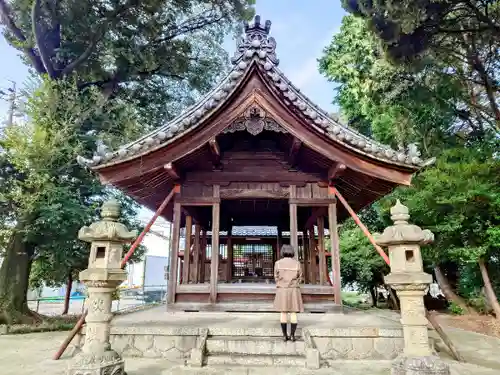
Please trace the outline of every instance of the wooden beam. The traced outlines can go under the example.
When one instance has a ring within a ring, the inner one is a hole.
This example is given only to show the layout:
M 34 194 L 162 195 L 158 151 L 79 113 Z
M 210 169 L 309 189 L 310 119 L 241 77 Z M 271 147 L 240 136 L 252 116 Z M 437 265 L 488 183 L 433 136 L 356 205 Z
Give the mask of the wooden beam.
M 294 203 L 298 206 L 302 206 L 313 207 L 321 206 L 325 207 L 334 202 L 335 198 L 333 197 L 331 198 L 290 198 L 289 201 L 290 203 Z
M 293 248 L 295 252 L 295 257 L 297 261 L 299 260 L 298 251 L 298 237 L 297 232 L 298 228 L 297 217 L 297 205 L 294 203 L 289 203 L 290 217 L 290 243 Z M 297 192 L 297 187 L 294 185 L 290 185 L 290 198 L 296 198 Z
M 317 221 L 318 233 L 318 239 L 319 271 L 320 285 L 326 285 L 326 259 L 325 255 L 324 226 L 324 217 L 320 216 Z
M 226 242 L 227 248 L 227 263 L 226 267 L 227 267 L 226 271 L 226 275 L 227 275 L 226 281 L 230 282 L 232 280 L 233 260 L 234 259 L 233 255 L 232 234 L 232 228 L 229 224 L 227 243 Z
M 346 170 L 347 169 L 345 164 L 340 163 L 336 162 L 329 168 L 328 173 L 328 181 L 332 181 L 342 176 Z
M 210 286 L 210 290 L 209 303 L 215 304 L 217 300 L 218 275 L 219 263 L 219 237 L 220 215 L 220 203 L 214 203 L 212 210 L 212 234 L 211 265 Z M 214 184 L 213 189 L 214 198 L 218 198 L 220 193 L 220 186 Z
M 199 282 L 201 283 L 205 283 L 206 275 L 205 271 L 206 269 L 206 263 L 207 243 L 207 229 L 204 228 L 203 230 L 200 247 L 201 252 L 200 263 L 200 273 Z
M 302 241 L 303 255 L 303 261 L 304 269 L 303 273 L 304 277 L 304 283 L 308 285 L 310 278 L 310 265 L 309 246 L 308 233 L 307 229 L 304 229 L 302 233 L 303 233 L 303 238 L 302 236 L 303 242 Z
M 332 258 L 333 281 L 334 293 L 334 299 L 335 303 L 340 305 L 342 304 L 341 287 L 340 262 L 340 257 L 339 238 L 337 220 L 337 203 L 329 204 L 328 210 L 329 222 L 329 231 L 331 244 Z
M 168 163 L 164 165 L 164 168 L 170 177 L 175 181 L 179 181 L 180 179 L 180 174 L 177 169 L 173 164 L 174 163 Z
M 211 206 L 216 203 L 220 203 L 220 198 L 210 197 L 187 198 L 180 197 L 175 201 L 177 202 L 184 206 Z
M 289 153 L 288 161 L 291 167 L 295 165 L 297 160 L 297 156 L 302 145 L 302 141 L 298 138 L 294 137 Z
M 192 279 L 193 283 L 197 284 L 199 281 L 199 274 L 201 250 L 200 237 L 201 228 L 200 224 L 195 224 L 194 244 L 193 259 L 193 269 L 191 273 L 192 275 Z
M 190 280 L 191 247 L 192 235 L 192 225 L 193 225 L 191 216 L 186 216 L 185 233 L 184 261 L 183 274 L 183 284 L 188 284 Z
M 281 259 L 281 255 L 282 239 L 282 229 L 280 225 L 278 225 L 278 230 L 276 246 L 277 246 L 276 257 L 275 261 Z
M 212 157 L 212 161 L 215 168 L 220 169 L 221 165 L 221 155 L 220 148 L 217 141 L 215 137 L 211 139 L 210 139 L 208 143 L 209 143 L 209 147 L 211 152 Z
M 170 254 L 169 271 L 169 276 L 167 290 L 167 305 L 175 303 L 175 299 L 177 280 L 177 271 L 178 259 L 179 245 L 180 233 L 181 211 L 181 205 L 175 201 L 174 205 L 173 216 L 173 226 L 171 248 Z
M 317 284 L 317 275 L 316 252 L 316 244 L 314 231 L 314 227 L 312 226 L 308 228 L 305 229 L 309 232 L 308 234 L 309 244 L 310 270 L 310 283 L 314 285 Z

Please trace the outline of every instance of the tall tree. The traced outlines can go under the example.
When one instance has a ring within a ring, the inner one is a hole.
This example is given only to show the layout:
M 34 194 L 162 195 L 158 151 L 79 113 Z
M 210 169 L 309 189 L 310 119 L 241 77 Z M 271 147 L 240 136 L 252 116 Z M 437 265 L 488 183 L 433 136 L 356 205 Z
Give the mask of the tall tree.
M 352 126 L 382 142 L 398 146 L 414 143 L 419 144 L 425 157 L 438 157 L 437 166 L 429 168 L 417 176 L 413 188 L 409 190 L 399 189 L 381 202 L 385 212 L 394 202 L 395 196 L 401 193 L 412 210 L 413 221 L 424 227 L 430 227 L 436 231 L 438 240 L 437 245 L 424 249 L 425 263 L 429 270 L 433 269 L 437 279 L 447 298 L 467 310 L 466 302 L 456 293 L 449 280 L 457 281 L 458 288 L 463 292 L 465 279 L 457 277 L 460 271 L 476 267 L 479 275 L 478 263 L 479 257 L 475 257 L 476 264 L 456 255 L 476 252 L 477 247 L 463 241 L 461 235 L 471 227 L 483 226 L 488 233 L 495 230 L 489 227 L 495 215 L 495 165 L 498 161 L 494 156 L 491 133 L 482 127 L 472 109 L 466 105 L 469 93 L 464 89 L 462 77 L 448 74 L 446 62 L 433 57 L 414 61 L 391 61 L 384 52 L 377 37 L 370 29 L 370 22 L 367 18 L 350 15 L 344 18 L 340 32 L 335 35 L 320 60 L 320 71 L 338 85 L 335 99 Z M 458 191 L 472 194 L 466 200 L 468 205 L 474 205 L 475 193 L 483 189 L 491 192 L 489 209 L 493 217 L 475 217 L 470 223 L 464 213 L 475 215 L 472 210 L 466 210 L 462 205 L 465 196 Z M 428 218 L 439 219 L 445 228 L 450 225 L 452 217 L 442 216 L 442 210 L 462 212 L 458 217 L 463 220 L 459 230 L 454 229 L 448 233 Z M 484 245 L 480 245 L 491 271 L 495 258 L 492 254 L 493 237 L 487 237 L 476 240 Z M 466 284 L 474 290 L 480 277 L 469 278 Z M 445 196 L 455 199 L 452 203 L 442 204 Z M 356 243 L 357 239 L 348 236 L 344 241 Z
M 21 320 L 29 314 L 26 302 L 26 293 L 30 268 L 34 258 L 50 247 L 51 241 L 70 232 L 75 236 L 74 228 L 88 222 L 97 199 L 106 193 L 96 180 L 74 162 L 77 154 L 91 153 L 97 140 L 116 145 L 136 136 L 138 131 L 157 126 L 209 88 L 225 69 L 227 57 L 221 46 L 223 36 L 236 28 L 237 21 L 251 17 L 253 0 L 201 1 L 159 1 L 115 0 L 111 1 L 37 0 L 0 0 L 0 12 L 5 37 L 14 48 L 18 49 L 35 74 L 44 78 L 44 82 L 31 98 L 27 128 L 13 129 L 2 143 L 4 162 L 14 167 L 3 170 L 9 181 L 0 181 L 1 186 L 9 189 L 1 192 L 13 210 L 5 214 L 5 228 L 8 234 L 5 246 L 4 260 L 0 269 L 0 318 L 9 322 Z
M 371 29 L 379 39 L 391 61 L 398 63 L 409 63 L 416 67 L 424 66 L 427 59 L 438 60 L 447 67 L 441 71 L 454 77 L 459 77 L 464 91 L 468 93 L 467 107 L 474 115 L 476 126 L 487 126 L 500 131 L 500 86 L 498 73 L 500 66 L 500 56 L 498 46 L 500 42 L 500 1 L 467 0 L 379 1 L 357 0 L 342 0 L 344 7 L 350 12 L 367 20 Z
M 499 147 L 498 141 L 494 140 L 491 145 L 484 142 L 479 145 L 457 147 L 447 150 L 438 159 L 435 166 L 426 170 L 419 174 L 410 188 L 400 189 L 395 193 L 396 197 L 401 198 L 409 208 L 414 222 L 433 231 L 436 235 L 436 243 L 426 250 L 428 259 L 437 265 L 452 261 L 463 267 L 476 269 L 481 276 L 487 297 L 499 319 L 500 317 L 500 307 L 496 295 L 500 290 L 495 290 L 495 286 L 490 279 L 488 266 L 498 266 L 498 252 L 500 220 L 500 160 L 492 156 Z M 480 289 L 481 285 L 476 284 L 476 289 Z M 477 279 L 468 282 L 476 283 Z
M 140 1 L 136 0 L 91 1 L 65 0 L 14 0 L 9 3 L 5 0 L 0 0 L 0 15 L 4 25 L 4 35 L 11 45 L 22 52 L 25 62 L 41 75 L 46 75 L 51 79 L 62 79 L 77 74 L 79 87 L 96 86 L 108 95 L 121 95 L 136 106 L 145 117 L 147 126 L 154 126 L 176 113 L 197 96 L 212 86 L 226 67 L 227 55 L 221 46 L 224 36 L 239 29 L 239 21 L 252 16 L 254 0 L 229 0 L 219 1 L 183 0 L 179 1 L 151 0 Z
M 102 102 L 102 95 L 95 89 L 86 89 L 84 94 L 70 81 L 45 81 L 29 97 L 25 105 L 29 121 L 12 124 L 5 129 L 1 142 L 2 155 L 8 162 L 0 192 L 0 200 L 7 203 L 1 214 L 2 229 L 10 234 L 5 238 L 3 261 L 0 271 L 0 320 L 10 322 L 23 319 L 23 315 L 29 315 L 26 302 L 26 294 L 31 266 L 34 261 L 48 259 L 62 261 L 67 263 L 78 262 L 78 259 L 62 259 L 68 249 L 85 249 L 76 239 L 76 234 L 82 225 L 90 223 L 95 216 L 95 210 L 107 194 L 107 189 L 99 184 L 96 178 L 78 166 L 75 159 L 77 155 L 92 145 L 95 137 L 84 130 L 86 123 L 96 121 L 109 131 L 99 134 L 111 140 L 122 139 L 138 132 L 137 119 L 127 106 L 117 101 L 110 102 L 104 108 L 95 104 Z M 51 269 L 58 270 L 63 264 L 54 264 Z
M 394 66 L 384 58 L 383 52 L 369 29 L 366 20 L 352 16 L 345 16 L 342 22 L 340 32 L 333 36 L 331 43 L 326 47 L 320 61 L 320 71 L 330 80 L 337 83 L 335 102 L 340 105 L 342 112 L 348 119 L 351 126 L 355 127 L 364 134 L 395 147 L 406 147 L 411 143 L 417 143 L 424 152 L 424 156 L 433 155 L 442 148 L 443 141 L 449 142 L 448 131 L 464 114 L 460 107 L 460 88 L 452 77 L 435 73 L 430 69 L 420 72 L 407 65 Z

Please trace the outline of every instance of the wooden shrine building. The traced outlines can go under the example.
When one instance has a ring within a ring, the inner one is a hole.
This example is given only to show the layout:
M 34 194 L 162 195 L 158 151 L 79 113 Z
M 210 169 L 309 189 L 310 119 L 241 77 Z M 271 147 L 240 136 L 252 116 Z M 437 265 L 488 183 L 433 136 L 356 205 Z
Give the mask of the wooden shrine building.
M 274 298 L 273 269 L 282 243 L 291 243 L 303 265 L 304 277 L 303 293 L 306 309 L 321 305 L 341 305 L 340 286 L 340 267 L 337 223 L 350 215 L 337 201 L 328 186 L 335 186 L 355 212 L 390 192 L 398 185 L 409 185 L 413 174 L 424 165 L 413 145 L 407 150 L 394 150 L 367 137 L 336 121 L 314 104 L 289 81 L 279 69 L 275 40 L 269 35 L 271 22 L 262 24 L 258 15 L 252 25 L 245 24 L 245 36 L 239 41 L 230 72 L 223 81 L 196 104 L 162 127 L 115 151 L 99 151 L 90 159 L 79 157 L 79 162 L 97 173 L 103 183 L 111 184 L 155 212 L 175 185 L 180 189 L 160 215 L 173 223 L 167 302 L 170 308 L 197 310 L 222 308 L 228 310 L 270 310 Z M 333 286 L 327 281 L 324 228 L 329 229 L 332 253 Z M 272 227 L 273 234 L 235 235 L 233 227 Z M 183 257 L 183 271 L 179 273 L 179 246 L 181 227 L 185 231 L 186 251 Z

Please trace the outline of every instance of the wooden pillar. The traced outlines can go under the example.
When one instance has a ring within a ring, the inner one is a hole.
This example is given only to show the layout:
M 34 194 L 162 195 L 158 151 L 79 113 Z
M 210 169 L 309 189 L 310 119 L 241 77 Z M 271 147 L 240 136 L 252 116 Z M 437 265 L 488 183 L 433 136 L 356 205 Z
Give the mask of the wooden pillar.
M 309 253 L 310 259 L 310 281 L 313 285 L 317 284 L 317 274 L 316 253 L 316 243 L 315 238 L 314 227 L 312 227 L 308 229 L 309 233 L 309 249 L 310 255 Z
M 200 262 L 200 283 L 205 283 L 206 277 L 206 272 L 205 274 L 206 267 L 206 263 L 207 243 L 207 230 L 205 227 L 203 230 L 200 248 L 201 253 Z
M 318 245 L 319 265 L 319 273 L 320 285 L 326 285 L 326 259 L 325 254 L 324 225 L 324 217 L 320 216 L 317 220 L 318 232 L 318 242 L 317 247 Z
M 304 273 L 303 271 L 304 278 L 304 282 L 305 284 L 309 284 L 310 278 L 310 264 L 309 247 L 308 232 L 306 228 L 304 228 L 303 231 L 303 240 L 302 244 L 303 250 L 303 255 Z
M 192 216 L 186 216 L 185 235 L 184 259 L 183 278 L 183 284 L 188 284 L 190 280 L 190 274 L 191 252 L 192 230 Z
M 200 234 L 201 228 L 199 224 L 195 224 L 194 242 L 193 247 L 193 265 L 191 273 L 191 280 L 196 284 L 199 282 L 199 278 L 200 260 L 201 253 L 200 248 L 201 250 L 200 241 Z
M 173 216 L 173 226 L 171 242 L 171 249 L 169 263 L 169 276 L 167 290 L 167 304 L 171 304 L 175 302 L 176 286 L 177 282 L 178 270 L 177 268 L 178 264 L 179 240 L 180 236 L 181 208 L 180 203 L 174 203 Z
M 277 239 L 277 244 L 276 257 L 275 261 L 279 260 L 281 257 L 281 248 L 283 244 L 282 235 L 282 229 L 279 225 L 277 229 L 278 230 Z
M 217 297 L 218 278 L 219 264 L 219 236 L 220 214 L 220 203 L 214 203 L 212 209 L 212 227 L 211 260 L 210 290 L 209 303 L 216 303 Z M 220 189 L 219 185 L 213 185 L 213 192 L 214 198 L 220 198 Z
M 332 203 L 328 205 L 329 224 L 329 228 L 332 253 L 332 266 L 333 274 L 334 294 L 335 292 L 334 299 L 335 303 L 340 305 L 342 304 L 341 287 L 340 262 L 340 257 L 339 238 L 337 220 L 337 207 L 336 203 Z
M 295 258 L 299 261 L 298 250 L 298 243 L 297 226 L 298 228 L 297 221 L 297 203 L 289 203 L 290 215 L 290 243 L 293 248 L 295 252 Z M 294 185 L 290 185 L 290 198 L 294 200 L 297 196 L 297 187 Z
M 232 234 L 232 226 L 230 226 L 228 231 L 227 246 L 227 256 L 226 275 L 227 275 L 226 280 L 229 284 L 232 280 L 233 260 L 234 259 L 233 255 Z

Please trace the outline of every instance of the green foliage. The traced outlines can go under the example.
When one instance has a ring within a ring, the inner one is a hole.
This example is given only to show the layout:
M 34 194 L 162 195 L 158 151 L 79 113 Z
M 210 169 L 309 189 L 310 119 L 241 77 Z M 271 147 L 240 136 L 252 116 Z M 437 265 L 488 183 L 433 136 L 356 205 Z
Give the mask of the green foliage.
M 480 300 L 484 301 L 481 290 L 484 283 L 476 263 L 480 257 L 486 259 L 494 290 L 500 293 L 500 233 L 498 136 L 491 129 L 494 124 L 495 113 L 487 94 L 489 88 L 498 102 L 498 84 L 491 76 L 492 69 L 498 70 L 498 53 L 488 50 L 485 40 L 493 37 L 491 31 L 496 19 L 489 22 L 487 35 L 470 41 L 471 35 L 476 35 L 473 29 L 460 32 L 462 21 L 458 19 L 453 32 L 445 32 L 443 24 L 450 25 L 449 17 L 463 17 L 463 12 L 440 14 L 434 25 L 439 34 L 423 27 L 433 10 L 425 6 L 433 3 L 436 7 L 466 2 L 393 2 L 343 1 L 346 8 L 354 14 L 344 17 L 340 32 L 335 35 L 320 60 L 320 71 L 330 80 L 338 84 L 334 103 L 339 104 L 342 115 L 357 130 L 393 147 L 406 147 L 410 142 L 419 145 L 424 157 L 437 157 L 437 161 L 416 176 L 411 187 L 398 189 L 361 214 L 361 219 L 373 233 L 388 225 L 388 211 L 398 197 L 410 208 L 412 222 L 435 233 L 436 241 L 434 245 L 423 248 L 424 268 L 431 273 L 434 265 L 439 265 L 460 295 L 466 297 L 474 307 L 480 307 Z M 348 284 L 358 279 L 366 286 L 371 281 L 363 275 L 384 274 L 369 261 L 365 264 L 357 259 L 370 259 L 369 245 L 353 222 L 347 221 L 341 234 L 342 265 L 347 264 L 343 276 Z M 497 1 L 490 5 L 490 21 L 499 9 Z M 420 52 L 411 49 L 412 40 L 423 48 Z M 447 50 L 445 40 L 454 41 L 453 51 Z M 479 6 L 479 2 L 467 2 L 469 7 Z M 479 72 L 481 65 L 488 67 L 484 73 Z M 480 16 L 472 12 L 469 19 Z M 356 267 L 364 271 L 357 274 Z M 467 26 L 477 27 L 478 23 Z
M 135 107 L 145 126 L 157 126 L 177 113 L 198 96 L 213 86 L 225 69 L 228 55 L 222 48 L 224 36 L 239 29 L 241 20 L 252 18 L 254 0 L 232 0 L 214 1 L 180 0 L 176 1 L 142 0 L 91 1 L 65 0 L 16 0 L 6 3 L 2 0 L 4 17 L 12 20 L 12 26 L 4 28 L 4 34 L 10 44 L 22 52 L 26 63 L 39 74 L 47 74 L 50 79 L 63 79 L 77 75 L 79 87 L 96 86 L 108 94 L 121 97 Z
M 401 198 L 409 208 L 415 223 L 425 228 L 431 229 L 436 234 L 436 241 L 433 247 L 436 251 L 436 260 L 445 259 L 454 260 L 462 264 L 476 263 L 479 258 L 483 256 L 489 257 L 498 251 L 497 233 L 500 222 L 500 159 L 493 157 L 493 153 L 497 145 L 482 144 L 481 148 L 473 147 L 463 147 L 446 150 L 437 161 L 435 166 L 426 170 L 419 174 L 410 188 L 398 190 L 396 196 Z
M 25 228 L 25 241 L 36 244 L 31 282 L 36 288 L 44 281 L 51 286 L 66 282 L 71 272 L 76 280 L 79 271 L 86 268 L 90 245 L 77 240 L 76 235 L 80 227 L 98 219 L 96 212 L 101 202 L 117 192 L 108 191 L 89 173 L 76 165 L 75 156 L 94 144 L 95 137 L 82 130 L 88 122 L 98 121 L 108 132 L 100 132 L 100 137 L 105 137 L 112 142 L 118 137 L 123 140 L 127 134 L 134 135 L 138 128 L 135 117 L 126 107 L 117 101 L 102 107 L 102 96 L 94 87 L 80 91 L 75 84 L 69 81 L 46 81 L 28 97 L 26 108 L 29 121 L 13 125 L 5 129 L 2 145 L 4 155 L 24 178 L 10 178 L 9 189 L 0 190 L 1 199 L 10 202 L 12 211 L 8 213 L 13 218 L 29 215 L 33 218 Z M 124 204 L 123 220 L 131 228 L 141 227 L 135 218 L 136 206 L 128 198 L 120 197 Z M 116 128 L 119 124 L 122 134 Z
M 451 302 L 448 308 L 448 309 L 452 314 L 457 315 L 464 315 L 465 312 L 462 307 L 461 307 L 457 305 L 453 302 Z
M 480 257 L 489 260 L 490 275 L 495 291 L 500 292 L 500 274 L 498 270 L 498 244 L 496 235 L 500 224 L 500 159 L 493 157 L 493 151 L 497 146 L 483 143 L 481 147 L 463 147 L 446 150 L 437 161 L 435 166 L 424 171 L 417 176 L 412 187 L 398 190 L 382 203 L 388 208 L 394 198 L 400 198 L 409 208 L 414 223 L 435 232 L 435 244 L 423 249 L 424 260 L 429 264 L 459 264 L 458 293 L 469 299 L 477 298 L 483 283 L 477 264 Z
M 500 57 L 497 46 L 500 42 L 500 1 L 467 0 L 379 1 L 357 0 L 342 0 L 344 7 L 350 12 L 366 21 L 368 26 L 376 37 L 391 62 L 397 64 L 409 64 L 418 71 L 426 72 L 429 62 L 434 65 L 433 72 L 451 77 L 460 83 L 461 91 L 465 93 L 462 114 L 470 130 L 483 132 L 486 128 L 500 131 L 500 112 L 498 99 L 500 94 L 500 87 L 498 83 L 498 70 L 500 66 Z
M 460 90 L 452 78 L 445 75 L 431 74 L 429 66 L 426 70 L 416 73 L 410 66 L 394 66 L 385 60 L 375 38 L 370 31 L 365 20 L 347 15 L 343 20 L 340 32 L 334 36 L 330 45 L 325 49 L 320 61 L 320 71 L 330 80 L 338 84 L 335 102 L 340 105 L 342 112 L 349 120 L 350 124 L 361 132 L 393 147 L 404 147 L 411 143 L 418 143 L 426 156 L 434 154 L 441 148 L 447 130 L 452 124 L 459 112 L 457 107 Z

